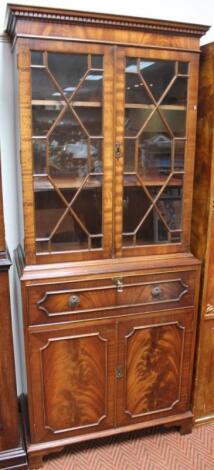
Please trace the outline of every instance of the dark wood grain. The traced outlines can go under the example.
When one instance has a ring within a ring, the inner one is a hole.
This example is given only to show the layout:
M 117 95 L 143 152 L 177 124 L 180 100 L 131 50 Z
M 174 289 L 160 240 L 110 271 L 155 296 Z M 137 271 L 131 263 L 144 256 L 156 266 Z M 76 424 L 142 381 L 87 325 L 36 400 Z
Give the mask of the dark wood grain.
M 200 323 L 198 349 L 198 355 L 194 399 L 194 408 L 195 420 L 197 423 L 214 422 L 213 380 L 211 372 L 213 368 L 213 331 L 214 309 L 214 194 L 214 135 L 213 131 L 214 125 L 214 42 L 202 47 L 199 82 L 199 102 L 197 132 L 197 145 L 193 204 L 192 237 L 191 242 L 192 250 L 198 258 L 202 261 L 203 271 L 200 300 Z
M 122 314 L 121 308 L 128 316 L 130 306 L 142 307 L 144 312 L 151 310 L 160 310 L 166 308 L 179 308 L 194 305 L 195 276 L 195 272 L 175 272 L 171 273 L 147 274 L 127 276 L 127 272 L 121 272 L 119 277 L 106 278 L 101 280 L 85 281 L 83 279 L 77 282 L 72 282 L 64 284 L 35 285 L 28 288 L 28 296 L 31 307 L 30 312 L 29 324 L 42 323 L 54 321 L 90 319 L 112 315 L 112 311 L 116 315 L 119 308 Z M 71 306 L 71 302 L 73 297 L 78 300 L 78 305 Z M 121 287 L 117 287 L 117 279 L 119 282 Z
M 38 332 L 31 330 L 29 335 L 31 355 L 30 359 L 31 381 L 33 389 L 32 402 L 33 421 L 30 425 L 33 427 L 32 440 L 36 442 L 64 437 L 92 431 L 96 428 L 103 429 L 113 426 L 114 384 L 114 326 L 109 322 L 105 324 L 99 323 L 81 325 L 67 326 L 66 330 L 59 327 L 57 331 L 53 329 Z
M 184 411 L 189 402 L 191 389 L 189 380 L 189 390 L 186 383 L 188 371 L 191 367 L 193 358 L 191 351 L 191 332 L 193 317 L 181 311 L 174 314 L 162 314 L 161 319 L 151 315 L 142 321 L 139 317 L 128 321 L 124 320 L 119 323 L 119 361 L 124 369 L 124 378 L 118 382 L 118 421 L 120 425 L 141 420 L 147 417 L 161 416 L 173 412 Z

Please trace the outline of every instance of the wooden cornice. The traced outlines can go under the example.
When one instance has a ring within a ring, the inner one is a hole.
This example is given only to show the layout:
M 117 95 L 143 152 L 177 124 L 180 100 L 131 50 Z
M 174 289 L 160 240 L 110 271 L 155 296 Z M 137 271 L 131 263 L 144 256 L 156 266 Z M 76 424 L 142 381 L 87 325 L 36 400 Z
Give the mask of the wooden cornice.
M 16 36 L 16 22 L 19 20 L 53 22 L 63 24 L 81 25 L 129 30 L 133 30 L 141 32 L 153 32 L 157 33 L 189 36 L 196 37 L 200 37 L 206 33 L 210 26 L 170 21 L 144 18 L 141 18 L 107 14 L 75 11 L 64 10 L 49 8 L 24 6 L 20 5 L 8 4 L 7 25 L 7 29 L 6 30 L 12 39 Z

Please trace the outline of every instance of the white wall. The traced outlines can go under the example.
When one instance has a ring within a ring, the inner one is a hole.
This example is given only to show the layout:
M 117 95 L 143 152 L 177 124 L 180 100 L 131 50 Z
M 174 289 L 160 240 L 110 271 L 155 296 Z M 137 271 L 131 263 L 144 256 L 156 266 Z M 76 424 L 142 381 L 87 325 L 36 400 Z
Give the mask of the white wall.
M 0 41 L 0 139 L 2 154 L 3 191 L 4 201 L 5 223 L 7 242 L 11 255 L 19 240 L 20 236 L 20 223 L 18 215 L 18 203 L 17 158 L 15 132 L 16 124 L 16 120 L 14 108 L 14 83 L 12 65 L 12 58 L 9 44 Z M 85 0 L 62 0 L 58 1 L 50 0 L 37 1 L 29 0 L 11 0 L 11 3 L 17 4 L 42 6 L 57 7 L 63 8 L 128 15 L 188 22 L 201 24 L 212 25 L 211 30 L 201 39 L 201 44 L 203 44 L 214 41 L 214 0 L 164 0 L 153 0 L 145 2 L 137 0 L 124 1 L 102 0 L 90 0 L 90 2 Z M 12 269 L 10 274 L 11 282 L 11 296 L 13 327 L 15 351 L 16 364 L 18 388 L 18 394 L 23 390 L 23 379 L 20 355 L 19 327 L 17 317 L 21 315 L 18 312 L 18 301 L 16 295 L 14 281 L 14 269 Z M 7 1 L 0 0 L 0 36 L 4 29 L 4 23 Z

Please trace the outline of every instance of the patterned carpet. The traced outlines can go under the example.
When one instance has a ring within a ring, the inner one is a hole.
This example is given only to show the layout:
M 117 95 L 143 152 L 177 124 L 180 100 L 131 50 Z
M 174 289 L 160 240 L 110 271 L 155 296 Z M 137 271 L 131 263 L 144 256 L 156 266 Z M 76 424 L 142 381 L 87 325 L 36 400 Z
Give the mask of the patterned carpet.
M 195 428 L 191 434 L 183 436 L 175 429 L 171 429 L 156 428 L 135 432 L 120 436 L 102 439 L 95 441 L 77 445 L 68 448 L 62 453 L 49 456 L 45 458 L 44 470 L 214 470 L 214 425 L 208 425 Z

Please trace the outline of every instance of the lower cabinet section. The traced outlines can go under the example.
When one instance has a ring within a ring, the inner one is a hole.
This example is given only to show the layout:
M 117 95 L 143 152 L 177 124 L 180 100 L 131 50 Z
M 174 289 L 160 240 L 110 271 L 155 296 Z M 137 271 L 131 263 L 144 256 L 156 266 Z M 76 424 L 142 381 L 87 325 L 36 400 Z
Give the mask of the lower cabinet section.
M 123 425 L 159 417 L 188 410 L 191 375 L 190 371 L 192 359 L 192 325 L 193 317 L 192 312 L 185 311 L 174 314 L 162 314 L 161 319 L 154 315 L 144 319 L 137 317 L 125 322 L 119 322 L 119 332 L 118 336 L 119 342 L 118 355 L 122 378 L 117 382 L 117 425 Z
M 47 331 L 30 334 L 30 363 L 33 411 L 31 421 L 31 433 L 34 442 L 49 439 L 58 439 L 62 436 L 73 435 L 108 428 L 114 426 L 114 408 L 115 398 L 114 394 L 115 336 L 115 323 L 102 323 L 97 322 L 86 325 L 80 325 L 52 328 Z
M 31 327 L 29 331 L 30 353 L 29 365 L 30 385 L 29 401 L 31 442 L 35 443 L 99 432 L 108 429 L 138 423 L 181 413 L 190 410 L 191 375 L 194 339 L 193 329 L 194 323 L 194 311 L 189 308 L 172 312 L 142 314 L 112 319 L 78 323 Z

